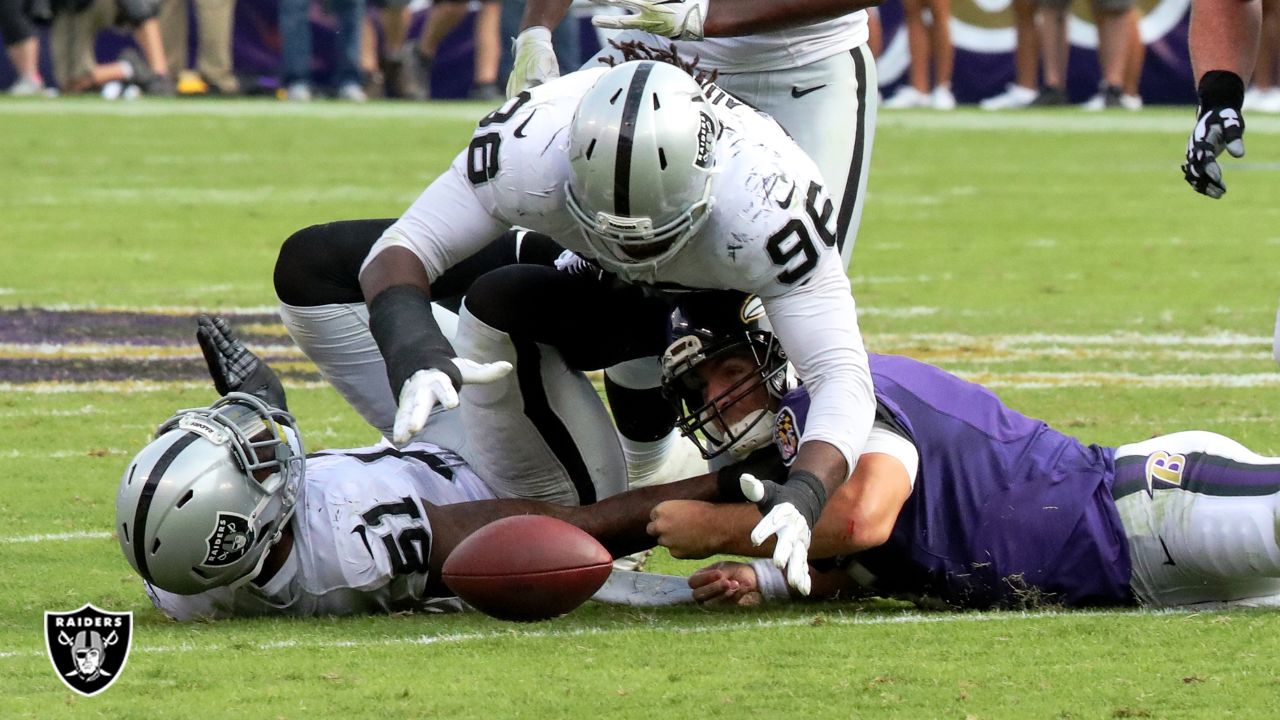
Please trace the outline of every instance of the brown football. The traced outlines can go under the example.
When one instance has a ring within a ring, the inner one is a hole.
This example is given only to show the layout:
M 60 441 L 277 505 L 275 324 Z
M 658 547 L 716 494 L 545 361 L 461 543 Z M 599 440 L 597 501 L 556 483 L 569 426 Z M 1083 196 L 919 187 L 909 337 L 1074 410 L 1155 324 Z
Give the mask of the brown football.
M 607 550 L 589 534 L 564 521 L 542 515 L 522 515 L 500 519 L 484 526 L 463 540 L 445 560 L 442 579 L 461 599 L 490 616 L 510 621 L 533 621 L 549 619 L 569 612 L 585 602 L 601 587 L 610 574 L 612 559 Z

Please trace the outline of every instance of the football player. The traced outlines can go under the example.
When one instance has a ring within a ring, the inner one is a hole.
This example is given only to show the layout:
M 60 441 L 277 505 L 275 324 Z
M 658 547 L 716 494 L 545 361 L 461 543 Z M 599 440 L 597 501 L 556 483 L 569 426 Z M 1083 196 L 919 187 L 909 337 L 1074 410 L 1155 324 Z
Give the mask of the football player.
M 849 264 L 862 212 L 879 100 L 875 60 L 868 46 L 869 33 L 866 9 L 880 4 L 880 0 L 793 0 L 767 3 L 750 0 L 694 0 L 651 2 L 644 0 L 595 0 L 598 4 L 633 11 L 626 15 L 595 15 L 594 25 L 619 31 L 613 38 L 614 44 L 583 65 L 584 70 L 621 59 L 620 46 L 637 43 L 698 59 L 699 69 L 715 72 L 717 85 L 777 120 L 818 166 L 835 203 L 837 240 L 845 266 Z M 558 66 L 549 32 L 562 22 L 571 0 L 529 0 L 514 45 L 514 65 L 507 84 L 508 97 L 559 76 Z
M 132 460 L 122 477 L 117 500 L 117 535 L 125 557 L 144 580 L 151 600 L 164 614 L 179 620 L 254 615 L 308 616 L 457 609 L 458 602 L 441 582 L 438 571 L 453 548 L 471 532 L 493 520 L 511 515 L 535 513 L 558 517 L 590 533 L 616 555 L 653 546 L 645 528 L 653 505 L 669 498 L 717 498 L 716 480 L 712 476 L 640 490 L 584 509 L 518 499 L 502 499 L 452 451 L 431 443 L 414 442 L 399 450 L 388 445 L 304 454 L 301 431 L 285 408 L 284 390 L 272 370 L 238 340 L 224 320 L 201 318 L 197 335 L 221 398 L 210 407 L 180 411 L 159 427 L 157 437 Z
M 812 411 L 786 483 L 768 495 L 766 527 L 793 560 L 791 581 L 802 590 L 808 580 L 805 552 L 809 531 L 829 493 L 845 480 L 870 430 L 875 402 L 850 287 L 837 249 L 835 211 L 817 169 L 777 124 L 711 83 L 701 87 L 685 70 L 663 62 L 637 61 L 568 75 L 520 93 L 481 121 L 467 148 L 376 241 L 359 274 L 361 294 L 368 301 L 370 330 L 383 357 L 398 405 L 393 440 L 402 445 L 424 428 L 434 405 L 456 406 L 458 389 L 465 387 L 464 425 L 502 428 L 503 445 L 473 448 L 469 459 L 476 471 L 497 487 L 537 485 L 539 498 L 566 497 L 589 504 L 600 467 L 583 456 L 594 448 L 574 440 L 607 422 L 593 388 L 577 372 L 637 362 L 614 383 L 630 391 L 657 387 L 672 296 L 696 290 L 729 289 L 756 293 L 772 319 L 775 333 L 812 395 Z M 528 265 L 509 266 L 486 274 L 470 287 L 461 312 L 455 352 L 432 319 L 430 287 L 442 274 L 514 224 L 544 234 L 578 255 L 568 271 Z M 564 362 L 556 368 L 542 364 L 543 348 L 554 348 Z
M 954 607 L 1014 606 L 1042 602 L 1073 606 L 1092 605 L 1201 606 L 1211 603 L 1280 605 L 1280 458 L 1262 456 L 1227 438 L 1204 430 L 1180 432 L 1115 447 L 1086 445 L 1004 405 L 992 392 L 934 367 L 905 357 L 871 355 L 878 407 L 875 426 L 851 478 L 833 494 L 814 530 L 810 556 L 827 559 L 814 570 L 815 597 L 866 594 L 932 597 Z M 808 418 L 809 396 L 803 386 L 786 393 L 792 382 L 776 344 L 759 318 L 744 324 L 738 311 L 689 307 L 676 324 L 678 338 L 664 358 L 667 388 L 682 407 L 682 428 L 701 437 L 708 451 L 748 455 L 744 463 L 724 469 L 722 491 L 737 478 L 747 499 L 760 498 L 759 473 L 777 476 L 791 462 Z M 650 530 L 676 557 L 704 557 L 712 553 L 761 554 L 745 538 L 761 516 L 752 506 L 674 500 L 655 507 Z M 774 563 L 715 564 L 690 578 L 697 599 L 745 605 L 792 596 Z

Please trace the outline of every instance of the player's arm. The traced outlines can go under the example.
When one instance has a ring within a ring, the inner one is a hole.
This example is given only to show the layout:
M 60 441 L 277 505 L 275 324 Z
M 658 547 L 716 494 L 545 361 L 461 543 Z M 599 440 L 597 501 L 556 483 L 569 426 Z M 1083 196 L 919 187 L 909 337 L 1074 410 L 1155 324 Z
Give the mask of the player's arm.
M 529 0 L 526 4 L 520 27 L 521 31 L 540 26 L 549 29 L 555 29 L 563 20 L 572 4 L 572 0 Z
M 825 558 L 851 554 L 876 547 L 887 541 L 912 488 L 910 476 L 901 460 L 889 454 L 868 453 L 861 456 L 851 478 L 834 492 L 813 529 L 809 558 Z M 654 508 L 648 530 L 658 544 L 668 548 L 673 557 L 698 559 L 721 553 L 766 558 L 773 554 L 774 540 L 756 546 L 747 538 L 762 516 L 756 506 L 747 503 L 713 504 L 705 502 L 672 501 L 659 504 Z M 726 476 L 741 474 L 742 468 L 731 466 L 720 471 Z
M 479 501 L 437 506 L 423 501 L 433 534 L 431 561 L 433 568 L 440 568 L 452 549 L 474 531 L 495 520 L 515 515 L 534 514 L 550 516 L 572 524 L 594 537 L 616 558 L 653 547 L 654 539 L 646 529 L 655 507 L 672 500 L 706 503 L 718 501 L 718 482 L 715 475 L 710 474 L 672 483 L 636 489 L 616 495 L 586 507 L 566 506 L 530 500 L 508 499 Z
M 824 571 L 811 568 L 812 590 L 808 596 L 802 596 L 787 585 L 781 573 L 770 564 L 759 560 L 749 563 L 725 561 L 712 564 L 693 573 L 688 580 L 694 600 L 704 605 L 719 606 L 753 606 L 768 602 L 799 600 L 827 600 L 858 595 L 862 590 L 855 580 L 840 568 Z
M 457 357 L 434 318 L 431 308 L 430 283 L 446 269 L 477 251 L 504 231 L 508 224 L 493 216 L 482 204 L 465 175 L 470 152 L 465 150 L 447 171 L 434 181 L 372 247 L 358 277 L 369 310 L 371 331 L 386 363 L 389 383 L 398 405 L 392 440 L 401 447 L 423 428 L 436 402 L 445 407 L 457 406 L 457 390 L 466 382 L 490 382 L 511 369 L 508 363 L 481 365 Z
M 742 488 L 747 498 L 759 505 L 765 517 L 750 535 L 753 542 L 760 543 L 773 534 L 777 536 L 773 562 L 788 570 L 788 582 L 805 595 L 808 583 L 807 556 L 810 534 L 828 498 L 849 476 L 856 457 L 861 453 L 874 419 L 875 401 L 868 361 L 859 330 L 848 280 L 834 248 L 816 246 L 810 234 L 793 233 L 792 252 L 778 250 L 775 261 L 784 268 L 777 279 L 787 290 L 761 298 L 776 335 L 809 391 L 811 405 L 797 455 L 782 486 L 774 482 L 780 479 L 743 475 Z
M 572 0 L 529 0 L 526 4 L 520 27 L 520 32 L 513 42 L 513 67 L 509 76 L 506 90 L 508 99 L 526 88 L 536 86 L 559 76 L 559 64 L 551 42 L 551 33 L 564 20 Z
M 601 15 L 592 18 L 597 27 L 616 29 L 634 29 L 683 40 L 699 40 L 705 37 L 732 37 L 782 29 L 822 21 L 881 4 L 882 0 L 776 0 L 769 2 L 754 0 L 686 0 L 678 2 L 667 0 L 593 0 L 599 4 L 622 8 L 633 12 L 623 16 Z
M 1183 168 L 1185 180 L 1198 192 L 1215 199 L 1225 194 L 1226 190 L 1218 160 L 1224 149 L 1236 158 L 1244 155 L 1243 135 L 1245 127 L 1242 111 L 1244 93 L 1257 57 L 1261 22 L 1261 0 L 1194 0 L 1189 31 L 1189 45 L 1198 96 L 1197 120 L 1188 140 Z
M 1219 70 L 1232 72 L 1246 82 L 1252 74 L 1257 56 L 1261 19 L 1261 0 L 1193 0 L 1188 40 L 1194 75 L 1198 81 L 1208 71 Z

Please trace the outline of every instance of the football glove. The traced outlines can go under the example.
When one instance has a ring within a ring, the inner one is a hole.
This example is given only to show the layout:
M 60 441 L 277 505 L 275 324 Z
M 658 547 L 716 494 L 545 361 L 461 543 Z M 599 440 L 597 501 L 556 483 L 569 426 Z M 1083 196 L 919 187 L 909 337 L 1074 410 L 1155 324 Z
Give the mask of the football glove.
M 808 595 L 811 587 L 807 554 L 811 540 L 812 530 L 826 501 L 827 491 L 815 475 L 805 471 L 793 471 L 784 486 L 769 480 L 760 480 L 748 472 L 739 477 L 742 494 L 765 514 L 749 536 L 754 546 L 762 545 L 770 536 L 777 536 L 772 560 L 774 565 L 785 572 L 788 584 L 802 595 Z
M 224 318 L 218 317 L 200 316 L 197 320 L 196 337 L 215 387 L 220 396 L 233 392 L 244 392 L 259 397 L 273 407 L 287 410 L 285 391 L 276 373 L 263 361 L 245 346 Z
M 593 25 L 601 28 L 623 30 L 633 29 L 671 38 L 685 40 L 702 40 L 704 36 L 704 24 L 709 0 L 662 1 L 636 0 L 591 0 L 597 4 L 634 11 L 632 15 L 597 15 L 592 18 Z
M 535 26 L 522 31 L 513 42 L 513 66 L 509 75 L 506 92 L 508 98 L 514 97 L 522 91 L 559 77 L 559 65 L 551 41 L 551 32 L 547 27 Z
M 413 373 L 401 388 L 393 429 L 393 442 L 398 448 L 408 444 L 426 425 L 432 410 L 438 404 L 445 409 L 456 408 L 459 402 L 458 392 L 448 374 L 438 369 L 424 369 Z M 483 364 L 455 357 L 452 361 L 459 373 L 463 384 L 472 383 L 481 384 L 493 382 L 508 374 L 512 369 L 511 363 L 504 361 Z
M 1242 79 L 1233 72 L 1216 70 L 1205 73 L 1199 84 L 1198 118 L 1187 143 L 1186 160 L 1182 167 L 1186 181 L 1198 192 L 1214 199 L 1222 197 L 1226 191 L 1217 159 L 1224 149 L 1235 158 L 1244 157 L 1243 134 L 1245 127 L 1241 109 L 1243 103 L 1244 87 Z

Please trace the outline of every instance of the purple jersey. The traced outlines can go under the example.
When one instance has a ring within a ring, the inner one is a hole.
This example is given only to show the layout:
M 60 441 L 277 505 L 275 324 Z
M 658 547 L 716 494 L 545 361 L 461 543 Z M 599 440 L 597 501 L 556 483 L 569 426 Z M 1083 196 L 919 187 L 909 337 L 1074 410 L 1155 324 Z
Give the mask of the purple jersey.
M 1114 474 L 1113 449 L 1084 444 L 1004 405 L 992 392 L 934 367 L 902 356 L 870 355 L 880 418 L 903 429 L 919 449 L 920 464 L 915 485 L 899 516 L 887 544 L 859 554 L 855 559 L 876 577 L 875 590 L 886 593 L 928 594 L 964 608 L 1052 601 L 1067 605 L 1132 604 L 1129 558 L 1125 535 L 1110 492 Z M 785 397 L 776 435 L 784 458 L 794 446 L 784 439 L 802 436 L 808 400 L 802 388 Z

